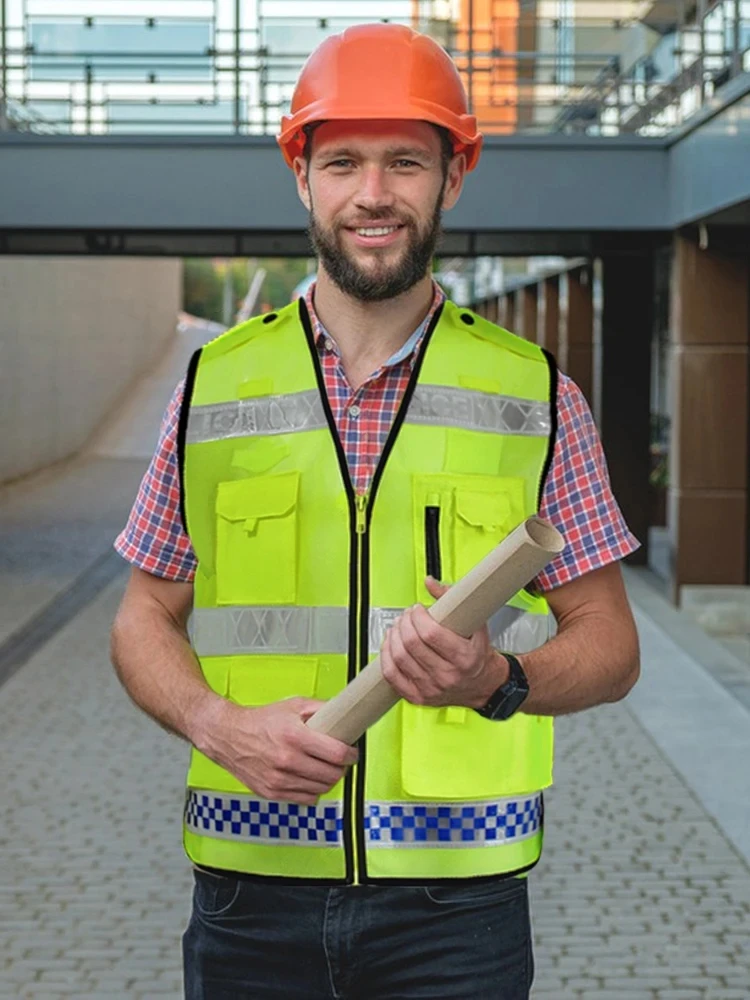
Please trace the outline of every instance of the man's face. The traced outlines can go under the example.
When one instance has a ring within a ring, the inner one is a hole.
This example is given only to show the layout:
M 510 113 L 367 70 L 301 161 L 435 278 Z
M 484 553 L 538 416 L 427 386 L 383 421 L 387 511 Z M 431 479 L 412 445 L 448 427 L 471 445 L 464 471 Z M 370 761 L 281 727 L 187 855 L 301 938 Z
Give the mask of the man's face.
M 425 277 L 439 241 L 442 208 L 450 208 L 457 199 L 463 176 L 463 156 L 454 157 L 446 177 L 441 159 L 441 141 L 436 129 L 423 122 L 380 121 L 376 122 L 326 122 L 314 132 L 309 161 L 299 157 L 294 166 L 300 195 L 310 213 L 309 233 L 317 256 L 331 279 L 346 294 L 362 302 L 382 301 L 401 295 Z

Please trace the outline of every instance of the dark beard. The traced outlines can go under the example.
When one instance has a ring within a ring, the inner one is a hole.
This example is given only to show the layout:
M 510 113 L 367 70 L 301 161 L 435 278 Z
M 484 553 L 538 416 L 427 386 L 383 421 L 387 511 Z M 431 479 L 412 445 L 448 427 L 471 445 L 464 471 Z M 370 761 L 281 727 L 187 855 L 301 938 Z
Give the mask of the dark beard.
M 431 263 L 442 236 L 441 219 L 442 191 L 427 229 L 422 235 L 413 221 L 405 223 L 408 233 L 408 242 L 400 261 L 385 272 L 373 275 L 362 269 L 351 259 L 343 248 L 340 230 L 329 231 L 319 225 L 312 208 L 310 214 L 308 233 L 314 251 L 331 279 L 342 292 L 361 302 L 377 302 L 394 298 L 406 292 L 423 279 Z M 392 217 L 392 213 L 382 213 L 381 218 Z M 379 220 L 376 215 L 367 221 L 374 223 Z

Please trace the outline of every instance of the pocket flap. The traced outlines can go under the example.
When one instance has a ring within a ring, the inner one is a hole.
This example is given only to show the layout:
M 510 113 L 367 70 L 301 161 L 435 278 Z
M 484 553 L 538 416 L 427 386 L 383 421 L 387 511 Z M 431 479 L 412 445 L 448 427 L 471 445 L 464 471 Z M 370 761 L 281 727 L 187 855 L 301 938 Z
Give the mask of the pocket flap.
M 510 516 L 511 511 L 510 500 L 508 496 L 504 494 L 456 490 L 456 512 L 460 518 L 471 525 L 489 530 L 495 530 L 506 524 Z
M 295 472 L 282 475 L 225 482 L 219 483 L 216 504 L 216 513 L 229 521 L 248 520 L 253 521 L 260 518 L 280 517 L 289 514 L 296 506 L 299 482 L 299 473 Z
M 241 705 L 260 706 L 294 697 L 312 698 L 315 694 L 318 674 L 319 658 L 307 655 L 274 656 L 233 658 L 230 665 L 228 694 L 230 699 Z

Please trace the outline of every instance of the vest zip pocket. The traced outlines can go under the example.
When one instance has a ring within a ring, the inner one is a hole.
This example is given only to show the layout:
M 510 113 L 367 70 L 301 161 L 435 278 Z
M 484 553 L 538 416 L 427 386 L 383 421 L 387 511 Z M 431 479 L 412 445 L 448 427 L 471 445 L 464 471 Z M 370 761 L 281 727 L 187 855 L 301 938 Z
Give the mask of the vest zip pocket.
M 430 505 L 425 507 L 425 538 L 426 574 L 438 581 L 442 580 L 442 573 L 439 530 L 440 516 L 440 507 Z

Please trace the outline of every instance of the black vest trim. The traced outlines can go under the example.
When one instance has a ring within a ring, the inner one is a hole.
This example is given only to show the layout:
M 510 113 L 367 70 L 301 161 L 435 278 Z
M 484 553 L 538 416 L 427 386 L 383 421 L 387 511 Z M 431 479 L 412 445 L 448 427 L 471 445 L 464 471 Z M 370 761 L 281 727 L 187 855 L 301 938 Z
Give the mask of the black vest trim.
M 539 491 L 537 501 L 537 510 L 541 508 L 546 483 L 553 460 L 557 437 L 558 427 L 558 407 L 557 403 L 558 381 L 558 370 L 556 360 L 550 352 L 543 348 L 542 352 L 548 365 L 550 381 L 549 404 L 551 427 L 548 442 L 548 449 L 539 484 Z
M 180 507 L 180 516 L 185 533 L 189 535 L 185 499 L 186 494 L 185 487 L 185 444 L 190 410 L 202 348 L 198 348 L 193 354 L 189 363 L 185 381 L 184 393 L 179 416 L 177 436 L 177 456 L 179 475 Z

